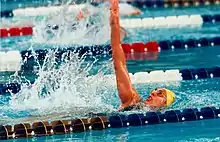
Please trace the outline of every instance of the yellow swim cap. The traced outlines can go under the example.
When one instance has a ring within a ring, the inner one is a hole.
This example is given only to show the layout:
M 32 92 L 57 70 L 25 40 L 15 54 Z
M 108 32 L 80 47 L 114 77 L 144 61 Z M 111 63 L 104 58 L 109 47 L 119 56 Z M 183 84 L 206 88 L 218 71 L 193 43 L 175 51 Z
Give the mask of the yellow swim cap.
M 166 102 L 166 106 L 170 106 L 175 100 L 175 93 L 167 89 L 165 89 L 166 93 L 167 101 Z

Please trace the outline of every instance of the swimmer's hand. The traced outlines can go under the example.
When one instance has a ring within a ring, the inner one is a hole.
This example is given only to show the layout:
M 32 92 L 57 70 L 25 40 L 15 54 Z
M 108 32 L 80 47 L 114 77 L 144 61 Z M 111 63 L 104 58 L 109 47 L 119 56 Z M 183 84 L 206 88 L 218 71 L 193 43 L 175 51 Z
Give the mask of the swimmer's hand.
M 110 25 L 116 25 L 114 24 L 119 25 L 118 21 L 119 23 L 119 15 L 118 4 L 118 0 L 111 0 L 110 3 L 111 3 L 110 6 L 111 4 L 110 9 L 110 14 L 111 12 L 110 17 Z

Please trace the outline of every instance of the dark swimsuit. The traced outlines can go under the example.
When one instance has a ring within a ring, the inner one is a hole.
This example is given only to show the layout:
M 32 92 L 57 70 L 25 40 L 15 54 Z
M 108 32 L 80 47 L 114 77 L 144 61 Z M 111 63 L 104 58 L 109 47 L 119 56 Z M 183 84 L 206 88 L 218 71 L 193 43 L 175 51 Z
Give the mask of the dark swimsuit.
M 122 112 L 134 110 L 139 110 L 143 108 L 143 107 L 138 105 L 135 105 L 127 107 L 122 110 L 119 111 Z M 150 108 L 151 111 L 164 111 L 165 109 L 165 107 L 161 108 Z

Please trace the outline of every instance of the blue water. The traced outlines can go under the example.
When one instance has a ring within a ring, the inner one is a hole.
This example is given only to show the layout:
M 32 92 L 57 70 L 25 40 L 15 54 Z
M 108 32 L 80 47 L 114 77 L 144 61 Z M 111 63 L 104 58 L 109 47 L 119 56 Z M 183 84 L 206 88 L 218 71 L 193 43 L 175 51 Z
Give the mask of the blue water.
M 134 142 L 132 141 L 157 142 L 161 141 L 168 142 L 220 142 L 220 119 L 216 120 L 208 120 L 193 122 L 157 125 L 138 127 L 133 127 L 117 129 L 108 129 L 101 131 L 91 131 L 83 133 L 75 133 L 63 135 L 56 135 L 49 137 L 45 137 L 26 139 L 8 140 L 12 141 L 90 141 L 98 142 L 103 141 L 107 142 L 112 141 Z M 135 87 L 144 99 L 148 95 L 150 90 L 156 87 L 165 87 L 169 88 L 175 92 L 177 96 L 177 101 L 169 109 L 179 109 L 195 107 L 200 108 L 206 106 L 215 106 L 220 107 L 220 79 L 207 79 L 203 80 L 186 81 L 176 82 L 153 83 L 147 84 L 135 84 Z M 160 53 L 158 60 L 154 61 L 130 61 L 127 63 L 129 72 L 136 73 L 134 72 L 147 71 L 161 69 L 192 68 L 220 66 L 220 47 L 209 47 L 205 48 L 201 48 L 185 50 L 169 51 L 165 51 Z M 172 39 L 185 39 L 191 37 L 195 38 L 204 37 L 210 37 L 219 35 L 220 27 L 219 25 L 207 25 L 201 28 L 164 29 L 127 29 L 131 36 L 125 42 L 141 41 L 146 42 L 153 39 L 155 40 Z M 10 96 L 0 96 L 0 124 L 10 123 L 8 124 L 19 123 L 25 117 L 33 116 L 34 112 L 38 113 L 38 110 L 19 110 L 9 107 Z M 211 14 L 219 12 L 219 7 L 211 7 L 207 8 L 201 8 L 195 9 L 191 8 L 178 10 L 176 9 L 157 10 L 145 11 L 142 16 L 160 16 L 188 14 Z M 13 37 L 11 38 L 1 39 L 1 51 L 12 50 L 22 50 L 30 48 L 31 37 Z M 98 93 L 105 93 L 112 94 L 103 98 L 104 103 L 112 105 L 116 109 L 120 104 L 119 99 L 117 96 L 115 87 L 108 87 Z M 104 64 L 109 64 L 112 62 L 104 58 L 99 60 L 93 67 L 90 74 L 96 74 L 97 70 Z M 8 82 L 10 73 L 1 73 L 0 78 L 1 82 Z M 7 3 L 9 9 L 17 5 L 14 3 Z M 78 113 L 70 117 L 81 117 L 85 114 Z M 56 118 L 50 117 L 49 120 L 55 119 L 59 117 L 59 113 Z M 108 72 L 113 73 L 112 69 L 109 67 Z M 95 110 L 101 112 L 104 110 Z M 40 2 L 32 2 L 36 4 Z M 38 48 L 42 48 L 40 44 Z M 27 76 L 31 76 L 30 72 Z

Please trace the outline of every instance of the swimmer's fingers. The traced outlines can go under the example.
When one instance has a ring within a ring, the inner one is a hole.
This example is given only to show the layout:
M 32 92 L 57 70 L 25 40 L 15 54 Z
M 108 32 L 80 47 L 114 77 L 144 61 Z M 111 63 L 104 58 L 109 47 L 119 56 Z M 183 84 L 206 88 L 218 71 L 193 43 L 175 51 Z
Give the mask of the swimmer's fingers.
M 110 0 L 110 3 L 111 7 L 117 7 L 119 2 L 117 1 L 119 0 Z
M 118 11 L 118 0 L 110 0 L 110 10 L 113 11 Z

